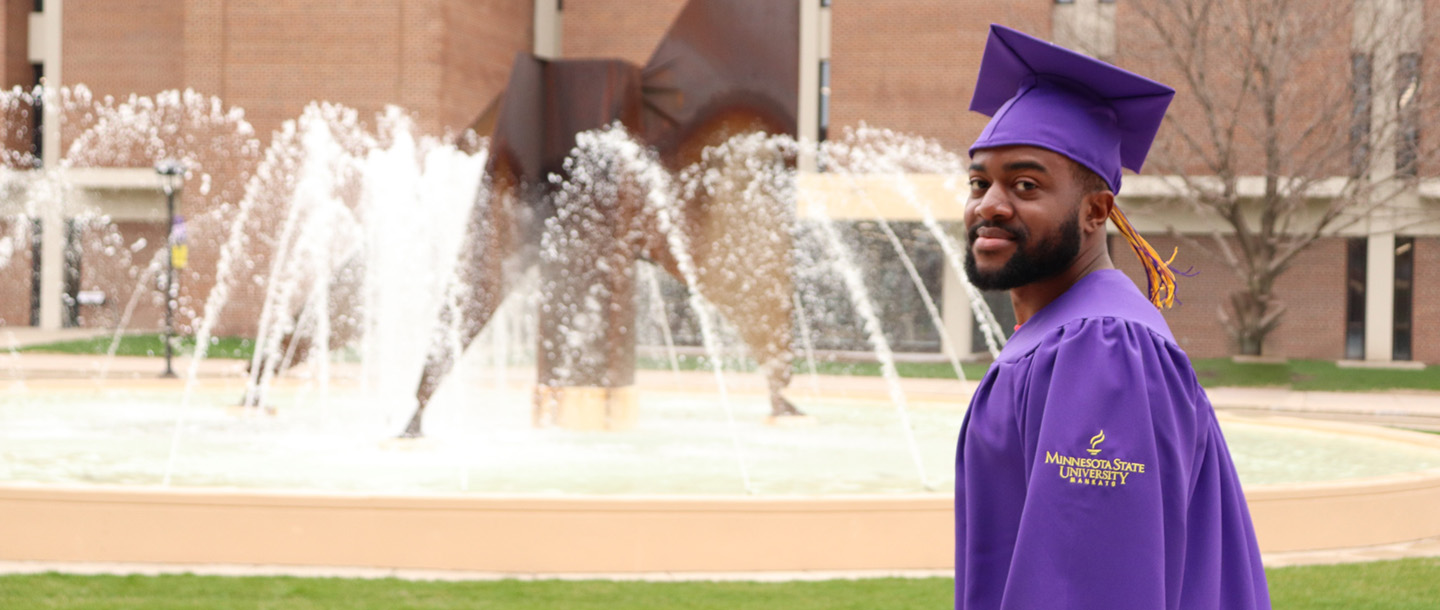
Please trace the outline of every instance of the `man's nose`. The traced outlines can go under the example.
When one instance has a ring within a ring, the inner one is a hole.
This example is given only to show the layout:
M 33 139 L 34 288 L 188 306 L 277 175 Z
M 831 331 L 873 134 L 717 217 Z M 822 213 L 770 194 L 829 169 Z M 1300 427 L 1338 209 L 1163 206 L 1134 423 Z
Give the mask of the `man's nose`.
M 976 212 L 979 218 L 987 220 L 1004 220 L 1010 218 L 1013 214 L 1013 208 L 1003 189 L 992 187 L 987 190 L 977 203 Z

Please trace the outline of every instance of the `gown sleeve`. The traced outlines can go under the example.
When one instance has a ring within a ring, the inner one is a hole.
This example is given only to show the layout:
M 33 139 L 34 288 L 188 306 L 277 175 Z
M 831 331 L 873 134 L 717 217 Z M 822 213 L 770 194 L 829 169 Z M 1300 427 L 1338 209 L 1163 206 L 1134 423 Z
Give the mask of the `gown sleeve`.
M 1180 594 L 1185 551 L 1185 511 L 1193 485 L 1192 473 L 1208 430 L 1198 412 L 1193 371 L 1180 349 L 1142 325 L 1114 318 L 1089 318 L 1060 326 L 1035 349 L 1014 416 L 1023 456 L 1028 462 L 1025 496 L 1002 606 L 1006 608 L 1060 608 L 1153 609 L 1174 607 Z

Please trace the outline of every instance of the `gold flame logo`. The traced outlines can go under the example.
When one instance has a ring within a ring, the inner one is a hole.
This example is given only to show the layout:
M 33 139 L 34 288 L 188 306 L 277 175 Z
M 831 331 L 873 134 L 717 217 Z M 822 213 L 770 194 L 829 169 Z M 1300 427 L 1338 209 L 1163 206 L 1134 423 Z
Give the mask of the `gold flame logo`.
M 1099 433 L 1090 439 L 1090 448 L 1087 450 L 1089 454 L 1094 455 L 1098 454 L 1101 450 L 1096 446 L 1105 440 L 1105 435 L 1102 429 Z

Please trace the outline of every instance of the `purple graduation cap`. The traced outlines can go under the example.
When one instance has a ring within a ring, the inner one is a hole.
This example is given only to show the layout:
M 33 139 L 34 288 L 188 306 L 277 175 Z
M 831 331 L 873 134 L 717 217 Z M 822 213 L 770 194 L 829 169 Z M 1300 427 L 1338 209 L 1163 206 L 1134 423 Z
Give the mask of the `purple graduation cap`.
M 969 150 L 970 155 L 981 149 L 1014 145 L 1035 146 L 1057 152 L 1090 169 L 1106 181 L 1113 193 L 1120 192 L 1122 168 L 1140 171 L 1175 91 L 1170 87 L 1087 56 L 1003 26 L 992 23 L 969 109 L 993 117 Z M 1110 215 L 1146 270 L 1149 298 L 1158 308 L 1174 305 L 1175 275 L 1168 265 L 1134 229 L 1116 205 Z
M 969 150 L 972 155 L 978 149 L 1010 145 L 1031 145 L 1059 152 L 1090 169 L 1107 181 L 1112 191 L 1119 193 L 1122 167 L 1139 172 L 1175 91 L 1167 86 L 1087 56 L 1003 26 L 992 24 L 985 48 L 970 109 L 993 118 Z

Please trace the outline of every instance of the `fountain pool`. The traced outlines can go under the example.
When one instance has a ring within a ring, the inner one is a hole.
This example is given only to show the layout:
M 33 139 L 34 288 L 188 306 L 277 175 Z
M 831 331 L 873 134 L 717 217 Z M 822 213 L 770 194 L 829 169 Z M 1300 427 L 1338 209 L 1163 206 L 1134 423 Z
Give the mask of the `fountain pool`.
M 172 487 L 347 492 L 383 495 L 434 494 L 636 495 L 746 495 L 736 460 L 743 459 L 753 479 L 754 496 L 790 496 L 943 492 L 953 489 L 954 446 L 967 398 L 960 384 L 952 383 L 953 398 L 931 392 L 909 404 L 925 473 L 916 470 L 894 414 L 878 386 L 847 378 L 826 378 L 822 385 L 843 388 L 818 395 L 796 392 L 796 401 L 820 416 L 819 422 L 775 426 L 764 421 L 769 406 L 763 393 L 739 392 L 732 400 L 740 419 L 740 457 L 734 452 L 728 427 L 705 373 L 642 372 L 638 400 L 647 414 L 634 429 L 605 434 L 537 429 L 530 422 L 528 384 L 472 387 L 461 411 L 459 389 L 436 406 L 437 433 L 416 442 L 389 438 L 393 416 L 355 384 L 333 381 L 326 395 L 300 381 L 285 383 L 274 396 L 274 413 L 226 407 L 236 399 L 233 384 L 217 384 L 196 394 L 186 406 L 151 382 L 112 382 L 101 388 L 74 384 L 0 398 L 0 480 L 53 484 L 113 484 L 145 487 L 162 485 L 177 419 L 184 432 L 173 456 Z M 1244 484 L 1250 487 L 1370 478 L 1440 468 L 1440 450 L 1330 430 L 1278 426 L 1247 419 L 1226 418 L 1224 428 Z
M 393 411 L 368 404 L 363 383 L 346 380 L 342 366 L 326 388 L 300 378 L 277 383 L 273 414 L 228 407 L 243 379 L 206 379 L 185 406 L 176 391 L 157 380 L 65 381 L 32 380 L 0 398 L 0 559 L 147 563 L 353 566 L 519 573 L 604 573 L 845 569 L 850 570 L 942 569 L 949 565 L 951 467 L 954 442 L 968 396 L 961 381 L 909 379 L 904 382 L 924 471 L 918 473 L 881 379 L 821 377 L 822 392 L 795 390 L 795 403 L 818 417 L 811 423 L 779 426 L 762 423 L 768 408 L 765 381 L 756 374 L 729 374 L 740 452 L 751 482 L 747 493 L 728 426 L 705 372 L 640 371 L 637 387 L 646 416 L 633 430 L 605 433 L 534 429 L 524 405 L 530 393 L 521 368 L 502 389 L 489 380 L 449 386 L 435 402 L 436 434 L 421 440 L 393 439 Z M 1222 421 L 1248 495 L 1263 550 L 1272 552 L 1389 543 L 1440 534 L 1432 506 L 1440 500 L 1440 438 L 1364 426 L 1225 416 Z M 170 485 L 163 484 L 176 422 L 185 430 L 174 454 Z

